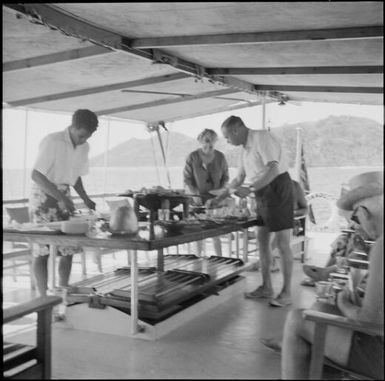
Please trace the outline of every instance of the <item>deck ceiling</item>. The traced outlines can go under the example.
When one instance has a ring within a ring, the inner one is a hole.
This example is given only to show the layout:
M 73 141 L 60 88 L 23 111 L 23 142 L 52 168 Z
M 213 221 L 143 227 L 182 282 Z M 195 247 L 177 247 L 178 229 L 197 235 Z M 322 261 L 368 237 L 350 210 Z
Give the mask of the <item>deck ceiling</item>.
M 78 108 L 88 108 L 99 114 L 146 122 L 169 121 L 260 104 L 264 102 L 297 101 L 329 102 L 383 105 L 383 2 L 328 2 L 278 2 L 96 3 L 12 3 L 3 5 L 3 100 L 9 107 L 27 107 L 32 109 L 71 112 Z

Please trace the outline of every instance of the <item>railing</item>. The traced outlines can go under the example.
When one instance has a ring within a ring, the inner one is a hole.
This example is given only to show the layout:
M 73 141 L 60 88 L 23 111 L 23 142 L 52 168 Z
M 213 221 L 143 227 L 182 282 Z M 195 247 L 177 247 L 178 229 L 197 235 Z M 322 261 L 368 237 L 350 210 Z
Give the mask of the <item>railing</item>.
M 21 199 L 3 200 L 3 205 L 10 204 L 19 204 L 26 203 L 30 200 L 27 198 L 23 198 Z M 90 198 L 103 198 L 103 199 L 107 197 L 116 197 L 119 195 L 116 193 L 104 193 L 100 194 L 97 194 L 89 195 Z M 77 200 L 81 199 L 80 196 L 72 196 L 72 199 Z

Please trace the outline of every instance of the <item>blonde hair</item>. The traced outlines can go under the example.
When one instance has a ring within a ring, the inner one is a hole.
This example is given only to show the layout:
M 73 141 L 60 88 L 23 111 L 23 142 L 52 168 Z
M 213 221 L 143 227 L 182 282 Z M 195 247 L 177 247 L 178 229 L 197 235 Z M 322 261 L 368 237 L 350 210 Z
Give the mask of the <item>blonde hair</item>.
M 203 139 L 207 137 L 213 142 L 216 142 L 218 138 L 218 136 L 216 132 L 214 130 L 210 129 L 205 129 L 198 135 L 197 139 L 199 142 L 203 142 Z

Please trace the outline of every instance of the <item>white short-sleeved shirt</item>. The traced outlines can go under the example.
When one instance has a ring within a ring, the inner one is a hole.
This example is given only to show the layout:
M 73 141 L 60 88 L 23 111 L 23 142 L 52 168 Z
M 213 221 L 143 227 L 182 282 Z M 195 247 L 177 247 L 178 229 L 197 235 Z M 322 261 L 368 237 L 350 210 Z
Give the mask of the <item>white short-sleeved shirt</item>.
M 279 174 L 286 172 L 288 169 L 287 161 L 282 149 L 279 141 L 276 136 L 269 131 L 265 130 L 249 130 L 246 144 L 240 155 L 239 170 L 241 173 L 245 174 L 247 182 L 254 182 L 259 180 L 269 169 L 267 163 L 274 161 L 278 163 Z
M 88 157 L 89 149 L 89 145 L 87 142 L 74 148 L 70 136 L 69 127 L 62 131 L 49 134 L 42 140 L 40 144 L 37 158 L 33 168 L 44 175 L 52 182 L 57 185 L 62 184 L 74 185 L 79 177 L 87 174 L 89 167 Z

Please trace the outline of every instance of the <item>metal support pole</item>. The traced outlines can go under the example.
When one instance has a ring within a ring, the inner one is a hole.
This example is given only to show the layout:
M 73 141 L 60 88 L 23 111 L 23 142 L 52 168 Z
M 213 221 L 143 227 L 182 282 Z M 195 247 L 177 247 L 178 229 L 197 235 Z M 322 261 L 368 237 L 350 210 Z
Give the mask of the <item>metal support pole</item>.
M 265 92 L 262 97 L 262 129 L 265 130 L 266 128 L 266 106 L 265 102 L 266 98 Z
M 227 235 L 228 241 L 228 256 L 231 257 L 232 257 L 232 233 L 230 233 Z
M 248 261 L 248 229 L 246 228 L 247 229 L 243 229 L 243 235 L 242 233 L 243 239 L 243 259 L 244 263 L 247 263 Z
M 235 236 L 236 250 L 236 257 L 239 258 L 239 231 L 237 231 L 235 232 L 236 238 Z
M 50 244 L 49 246 L 50 254 L 48 260 L 49 260 L 48 269 L 48 274 L 50 289 L 52 292 L 55 288 L 56 282 L 56 265 L 57 249 L 56 245 Z
M 28 110 L 26 110 L 25 115 L 25 130 L 24 137 L 25 135 L 24 142 L 24 155 L 23 174 L 23 198 L 27 197 L 26 196 L 26 176 L 27 156 L 27 152 L 28 132 Z
M 104 155 L 104 162 L 103 166 L 104 170 L 103 185 L 103 194 L 106 194 L 107 171 L 108 157 L 109 144 L 110 134 L 110 117 L 108 117 L 107 120 L 107 124 L 106 143 L 106 147 Z M 103 196 L 103 200 L 104 202 L 104 198 Z
M 158 249 L 160 250 L 157 250 L 158 255 L 157 256 L 157 267 L 158 271 L 163 272 L 164 270 L 164 250 L 162 249 Z
M 130 272 L 131 278 L 131 334 L 133 335 L 137 334 L 138 330 L 138 273 L 137 254 L 137 250 L 131 250 L 131 268 Z
M 301 163 L 301 158 L 302 138 L 301 133 L 302 129 L 299 127 L 296 128 L 297 132 L 296 152 L 295 165 L 295 171 L 296 181 L 300 182 Z

